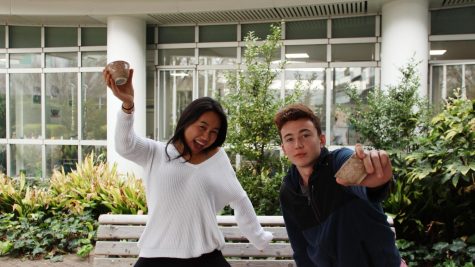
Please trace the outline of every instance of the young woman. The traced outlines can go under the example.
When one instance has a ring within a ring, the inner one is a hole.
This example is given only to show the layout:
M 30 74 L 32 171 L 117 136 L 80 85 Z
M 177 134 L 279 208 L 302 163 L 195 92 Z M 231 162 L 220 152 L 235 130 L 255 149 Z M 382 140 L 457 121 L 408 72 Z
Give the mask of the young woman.
M 134 90 L 132 84 L 133 71 L 131 68 L 127 84 L 116 86 L 107 69 L 103 71 L 104 79 L 114 95 L 122 101 L 122 110 L 118 113 L 115 141 L 117 152 L 122 156 L 142 166 L 145 172 L 143 179 L 146 192 L 148 211 L 148 223 L 139 241 L 140 255 L 135 267 L 152 266 L 214 267 L 229 266 L 220 251 L 224 245 L 224 238 L 217 225 L 216 213 L 229 203 L 234 210 L 239 228 L 256 248 L 264 249 L 273 237 L 271 233 L 263 230 L 258 221 L 252 204 L 237 179 L 235 173 L 225 152 L 221 146 L 225 141 L 227 130 L 227 118 L 220 104 L 216 101 L 207 97 L 197 99 L 184 109 L 178 121 L 174 134 L 167 143 L 160 142 L 137 136 L 133 130 Z

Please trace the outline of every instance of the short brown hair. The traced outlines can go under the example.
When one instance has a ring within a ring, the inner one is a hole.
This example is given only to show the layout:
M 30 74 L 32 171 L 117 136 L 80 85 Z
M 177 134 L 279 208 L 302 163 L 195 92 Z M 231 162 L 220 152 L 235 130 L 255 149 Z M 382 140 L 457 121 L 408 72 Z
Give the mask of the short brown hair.
M 320 120 L 309 107 L 303 104 L 299 103 L 297 104 L 292 104 L 287 106 L 282 109 L 276 114 L 274 118 L 274 122 L 277 127 L 279 132 L 279 135 L 282 139 L 281 132 L 282 127 L 288 122 L 302 119 L 302 118 L 310 120 L 314 125 L 316 129 L 318 134 L 321 135 L 322 133 Z

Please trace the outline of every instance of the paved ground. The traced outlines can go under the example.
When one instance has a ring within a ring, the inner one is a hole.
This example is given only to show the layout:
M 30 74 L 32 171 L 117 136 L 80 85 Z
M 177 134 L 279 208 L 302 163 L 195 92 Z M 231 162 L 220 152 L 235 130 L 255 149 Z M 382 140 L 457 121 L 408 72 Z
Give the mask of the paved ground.
M 92 267 L 93 260 L 92 255 L 90 258 L 82 259 L 76 255 L 72 254 L 70 255 L 64 255 L 64 260 L 61 262 L 52 262 L 49 260 L 25 260 L 14 258 L 4 257 L 0 257 L 0 266 L 3 267 L 47 267 L 45 266 L 52 267 Z

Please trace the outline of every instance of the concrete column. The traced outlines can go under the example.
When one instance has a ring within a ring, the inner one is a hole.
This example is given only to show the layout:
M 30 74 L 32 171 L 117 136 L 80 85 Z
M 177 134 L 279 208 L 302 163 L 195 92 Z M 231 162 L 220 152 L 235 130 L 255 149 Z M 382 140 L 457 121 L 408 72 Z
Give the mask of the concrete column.
M 129 62 L 134 71 L 133 82 L 135 93 L 134 91 L 135 118 L 134 129 L 139 136 L 146 136 L 146 38 L 146 22 L 138 18 L 123 16 L 112 16 L 107 18 L 107 61 L 122 60 Z M 108 88 L 107 99 L 108 110 L 107 113 L 107 159 L 110 164 L 117 163 L 119 172 L 124 173 L 133 173 L 138 177 L 142 177 L 143 171 L 139 166 L 119 156 L 115 149 L 115 126 L 117 119 L 117 112 L 120 110 L 122 102 L 115 97 Z
M 382 9 L 382 37 L 381 60 L 381 85 L 383 90 L 389 85 L 396 85 L 401 77 L 399 68 L 403 67 L 408 63 L 410 58 L 414 56 L 415 62 L 421 62 L 418 66 L 418 73 L 421 81 L 420 96 L 427 96 L 428 76 L 429 42 L 428 43 L 429 29 L 429 7 L 428 0 L 394 0 L 384 5 Z

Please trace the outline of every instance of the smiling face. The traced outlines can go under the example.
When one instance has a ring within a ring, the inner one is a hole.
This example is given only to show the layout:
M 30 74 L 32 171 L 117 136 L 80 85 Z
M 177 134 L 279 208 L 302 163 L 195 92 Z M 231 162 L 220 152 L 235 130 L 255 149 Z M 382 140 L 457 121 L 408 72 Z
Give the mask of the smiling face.
M 312 121 L 306 118 L 286 122 L 282 127 L 280 132 L 282 137 L 282 148 L 285 154 L 293 164 L 297 166 L 297 168 L 305 168 L 309 167 L 313 168 L 313 165 L 320 155 L 321 149 L 325 143 L 325 135 L 319 135 Z
M 194 122 L 187 127 L 184 132 L 185 141 L 191 151 L 192 156 L 197 155 L 201 153 L 207 148 L 211 146 L 216 140 L 218 136 L 219 130 L 221 126 L 221 122 L 219 116 L 214 112 L 209 111 L 204 113 Z

